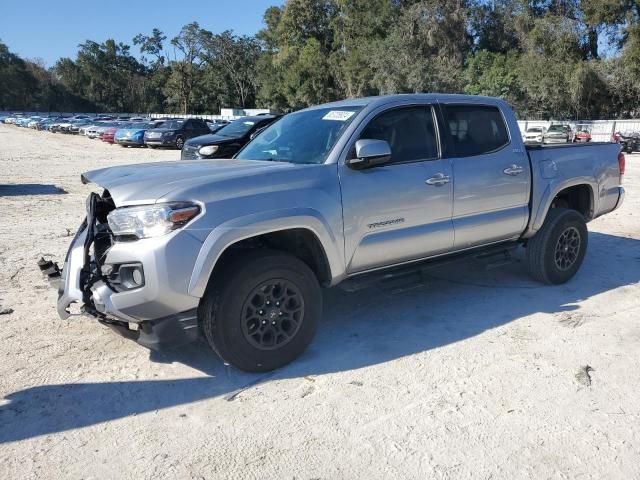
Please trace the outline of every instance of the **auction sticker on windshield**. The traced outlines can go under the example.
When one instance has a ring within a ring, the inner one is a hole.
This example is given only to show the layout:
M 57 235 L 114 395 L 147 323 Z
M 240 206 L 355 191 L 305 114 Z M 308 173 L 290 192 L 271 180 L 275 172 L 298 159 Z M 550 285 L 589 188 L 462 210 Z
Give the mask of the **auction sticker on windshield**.
M 345 121 L 351 117 L 355 112 L 353 111 L 343 111 L 340 110 L 336 111 L 331 111 L 327 113 L 324 117 L 321 118 L 324 120 L 330 120 Z

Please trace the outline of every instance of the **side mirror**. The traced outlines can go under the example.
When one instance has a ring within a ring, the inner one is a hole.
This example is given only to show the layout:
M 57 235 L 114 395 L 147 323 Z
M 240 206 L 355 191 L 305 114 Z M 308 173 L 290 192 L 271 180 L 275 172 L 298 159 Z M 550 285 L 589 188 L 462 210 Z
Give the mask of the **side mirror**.
M 353 169 L 359 170 L 373 167 L 385 164 L 391 159 L 391 148 L 387 141 L 371 139 L 362 139 L 355 142 L 355 158 L 346 159 L 346 165 Z

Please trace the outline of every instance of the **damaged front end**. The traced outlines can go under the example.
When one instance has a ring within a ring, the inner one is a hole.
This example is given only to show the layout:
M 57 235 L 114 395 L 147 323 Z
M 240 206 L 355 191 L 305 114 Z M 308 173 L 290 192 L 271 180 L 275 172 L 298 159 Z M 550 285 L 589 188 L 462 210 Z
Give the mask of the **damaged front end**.
M 102 195 L 91 193 L 86 202 L 87 215 L 77 232 L 66 255 L 62 271 L 55 263 L 43 259 L 37 264 L 52 284 L 58 283 L 57 312 L 62 320 L 75 315 L 87 315 L 110 327 L 118 333 L 152 349 L 183 344 L 198 338 L 197 309 L 200 300 L 184 291 L 180 279 L 189 277 L 192 266 L 184 252 L 193 252 L 193 263 L 202 243 L 190 234 L 166 235 L 158 238 L 136 239 L 124 236 L 116 236 L 109 225 L 108 215 L 116 209 L 116 203 L 106 188 Z M 173 259 L 167 266 L 167 258 Z
M 86 201 L 87 216 L 78 230 L 67 253 L 61 275 L 58 292 L 59 296 L 57 308 L 59 315 L 63 320 L 74 314 L 88 314 L 102 320 L 109 319 L 100 304 L 96 305 L 93 298 L 94 292 L 101 284 L 108 285 L 110 279 L 103 274 L 101 261 L 113 243 L 113 239 L 107 223 L 107 214 L 116 208 L 107 190 L 101 196 L 96 193 L 91 193 Z M 72 312 L 70 308 L 75 304 L 79 307 Z

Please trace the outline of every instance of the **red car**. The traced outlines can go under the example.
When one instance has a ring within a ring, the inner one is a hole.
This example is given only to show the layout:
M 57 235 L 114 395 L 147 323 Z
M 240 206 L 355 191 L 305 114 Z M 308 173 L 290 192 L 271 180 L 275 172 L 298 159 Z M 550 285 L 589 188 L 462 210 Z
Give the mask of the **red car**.
M 574 138 L 574 142 L 590 142 L 592 138 L 591 131 L 591 126 L 584 124 L 580 124 L 576 126 L 576 133 Z
M 103 141 L 112 144 L 116 143 L 115 142 L 115 133 L 118 129 L 119 128 L 112 127 L 103 131 L 99 138 Z

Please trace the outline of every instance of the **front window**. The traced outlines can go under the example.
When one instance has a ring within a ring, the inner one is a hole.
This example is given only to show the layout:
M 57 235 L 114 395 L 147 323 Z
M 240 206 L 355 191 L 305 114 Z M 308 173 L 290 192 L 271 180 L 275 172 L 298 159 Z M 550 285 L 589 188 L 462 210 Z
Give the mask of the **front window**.
M 181 129 L 184 123 L 184 120 L 169 120 L 162 124 L 162 128 L 168 129 L 177 130 Z
M 404 163 L 422 160 L 434 159 L 438 157 L 438 150 L 434 118 L 430 105 L 399 108 L 384 112 L 372 120 L 364 129 L 360 135 L 360 139 L 369 139 L 384 140 L 389 144 L 392 154 L 391 163 Z
M 325 162 L 331 150 L 340 136 L 361 109 L 361 106 L 335 107 L 319 108 L 288 114 L 269 126 L 244 148 L 235 158 L 249 160 L 268 160 L 307 164 L 320 164 Z M 224 127 L 219 133 L 228 128 Z

